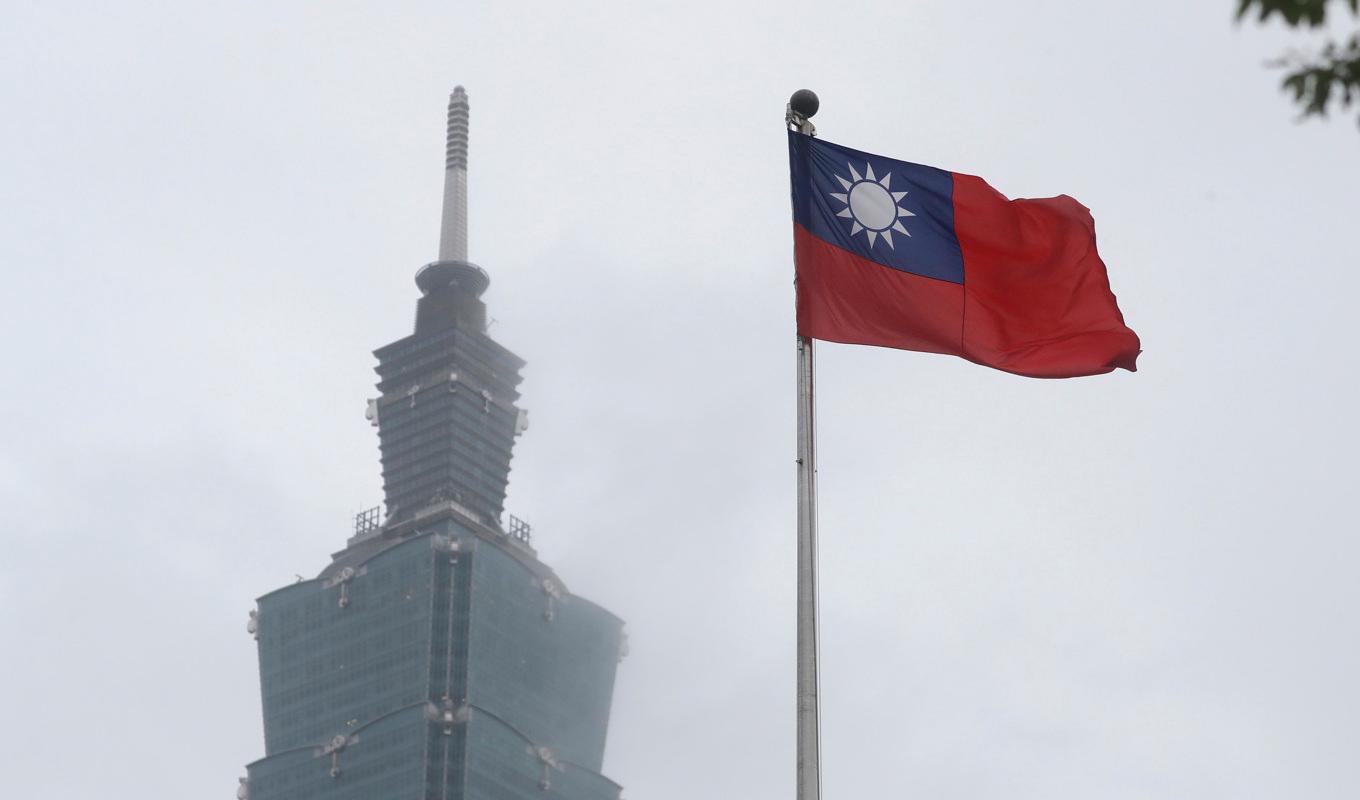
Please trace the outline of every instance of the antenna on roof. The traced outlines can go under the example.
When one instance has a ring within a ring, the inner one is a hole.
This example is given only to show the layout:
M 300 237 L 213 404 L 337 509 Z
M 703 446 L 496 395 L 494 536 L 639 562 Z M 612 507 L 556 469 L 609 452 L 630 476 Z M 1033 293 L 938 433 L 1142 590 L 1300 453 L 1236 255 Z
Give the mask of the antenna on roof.
M 455 87 L 450 97 L 448 110 L 444 196 L 438 261 L 466 262 L 468 257 L 467 204 L 467 186 L 469 107 L 467 95 L 463 87 L 459 85 Z

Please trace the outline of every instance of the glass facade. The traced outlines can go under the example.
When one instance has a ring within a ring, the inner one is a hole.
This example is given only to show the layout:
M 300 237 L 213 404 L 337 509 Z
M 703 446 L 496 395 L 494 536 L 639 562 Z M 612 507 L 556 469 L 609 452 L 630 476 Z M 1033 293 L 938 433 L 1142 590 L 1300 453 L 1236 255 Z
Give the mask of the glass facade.
M 319 578 L 283 588 L 259 598 L 256 618 L 267 756 L 248 766 L 250 800 L 305 800 L 309 798 L 408 800 L 513 800 L 562 797 L 572 800 L 617 800 L 619 787 L 600 774 L 615 672 L 622 641 L 622 621 L 590 601 L 570 594 L 525 545 L 450 512 L 405 534 L 363 544 L 361 553 L 342 554 Z
M 557 756 L 593 771 L 601 770 L 615 669 L 620 651 L 620 621 L 589 601 L 559 592 L 551 577 L 540 578 L 500 548 L 479 546 L 471 575 L 474 598 L 469 635 L 468 700 L 516 726 L 535 741 L 552 742 Z
M 357 724 L 356 720 L 369 720 L 394 709 L 423 703 L 427 698 L 435 587 L 433 562 L 428 541 L 423 548 L 407 544 L 386 550 L 354 570 L 354 577 L 308 580 L 259 598 L 259 650 L 266 747 L 269 752 L 316 744 Z

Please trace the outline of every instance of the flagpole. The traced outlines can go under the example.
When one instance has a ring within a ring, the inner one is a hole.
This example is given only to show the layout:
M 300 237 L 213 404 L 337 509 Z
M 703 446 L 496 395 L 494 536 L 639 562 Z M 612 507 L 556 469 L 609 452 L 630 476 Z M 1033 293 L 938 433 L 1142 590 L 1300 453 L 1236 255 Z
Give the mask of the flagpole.
M 809 337 L 797 336 L 798 379 L 797 384 L 797 484 L 798 488 L 797 605 L 797 800 L 820 800 L 820 755 L 817 593 L 817 540 L 813 341 Z
M 796 740 L 796 800 L 821 800 L 819 686 L 818 677 L 819 655 L 817 608 L 817 543 L 814 368 L 813 339 L 797 334 L 797 543 Z M 786 109 L 786 125 L 800 134 L 814 136 L 816 130 L 809 119 L 816 113 L 819 103 L 816 95 L 809 90 L 800 90 L 792 96 Z

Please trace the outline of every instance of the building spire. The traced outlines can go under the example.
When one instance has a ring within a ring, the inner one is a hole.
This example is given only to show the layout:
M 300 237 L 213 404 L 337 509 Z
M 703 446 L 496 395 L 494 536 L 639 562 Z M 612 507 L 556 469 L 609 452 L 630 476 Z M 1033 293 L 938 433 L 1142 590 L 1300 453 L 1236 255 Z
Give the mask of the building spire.
M 462 86 L 456 86 L 451 94 L 448 106 L 444 193 L 438 258 L 417 271 L 416 282 L 423 296 L 417 308 L 417 333 L 456 324 L 485 331 L 485 309 L 479 298 L 489 285 L 489 278 L 483 270 L 468 261 L 467 185 L 469 110 L 467 94 Z
M 467 262 L 467 175 L 469 119 L 469 105 L 465 89 L 460 85 L 453 88 L 448 107 L 444 195 L 438 260 L 442 262 Z

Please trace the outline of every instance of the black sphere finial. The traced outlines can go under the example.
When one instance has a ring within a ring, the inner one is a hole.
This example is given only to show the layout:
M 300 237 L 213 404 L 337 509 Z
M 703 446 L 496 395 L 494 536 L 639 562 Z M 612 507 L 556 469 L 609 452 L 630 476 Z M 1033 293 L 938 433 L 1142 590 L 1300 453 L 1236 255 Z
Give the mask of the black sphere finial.
M 810 118 L 816 114 L 819 108 L 819 99 L 814 91 L 807 89 L 800 89 L 793 93 L 789 101 L 790 110 L 806 118 Z

